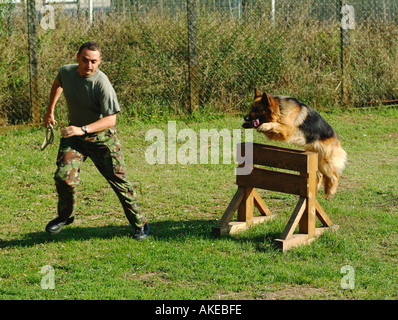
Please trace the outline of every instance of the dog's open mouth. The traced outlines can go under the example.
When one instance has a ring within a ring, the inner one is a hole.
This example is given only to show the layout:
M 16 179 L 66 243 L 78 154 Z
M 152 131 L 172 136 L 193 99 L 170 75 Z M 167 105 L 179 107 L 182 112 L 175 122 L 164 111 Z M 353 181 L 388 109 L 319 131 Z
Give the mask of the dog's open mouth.
M 256 128 L 260 126 L 260 124 L 261 124 L 259 119 L 253 119 L 255 120 L 245 122 L 242 126 L 243 127 L 247 129 L 252 128 Z

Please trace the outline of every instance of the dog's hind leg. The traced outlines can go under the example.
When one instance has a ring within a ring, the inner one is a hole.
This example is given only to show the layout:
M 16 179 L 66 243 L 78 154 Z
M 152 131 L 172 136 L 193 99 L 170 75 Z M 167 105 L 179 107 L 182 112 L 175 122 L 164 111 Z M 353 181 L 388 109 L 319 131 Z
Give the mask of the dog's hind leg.
M 325 153 L 320 160 L 319 167 L 324 176 L 324 186 L 326 195 L 326 199 L 331 200 L 337 190 L 338 185 L 339 177 L 345 165 L 346 160 L 347 156 L 345 151 L 340 147 L 340 143 L 336 139 L 337 145 L 333 148 L 332 148 Z
M 327 200 L 331 200 L 335 194 L 337 190 L 338 184 L 338 175 L 335 173 L 334 172 L 332 176 L 325 176 L 324 179 L 324 186 Z
M 319 191 L 320 188 L 322 184 L 323 180 L 323 176 L 322 172 L 318 170 L 317 173 L 317 190 Z
M 323 176 L 324 187 L 326 198 L 327 200 L 331 200 L 336 192 L 337 191 L 338 181 L 338 175 L 336 171 L 336 168 L 334 168 L 333 163 L 330 162 L 328 158 L 323 155 L 319 162 L 319 170 L 320 172 Z M 318 180 L 318 188 L 322 184 L 322 180 Z

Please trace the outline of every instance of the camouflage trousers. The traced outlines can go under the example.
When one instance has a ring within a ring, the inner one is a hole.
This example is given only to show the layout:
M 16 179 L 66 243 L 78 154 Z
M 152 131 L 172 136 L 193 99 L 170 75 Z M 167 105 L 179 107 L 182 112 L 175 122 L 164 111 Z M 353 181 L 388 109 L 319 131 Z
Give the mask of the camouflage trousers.
M 61 138 L 57 160 L 57 169 L 54 177 L 59 199 L 58 202 L 58 216 L 65 219 L 73 215 L 76 205 L 76 187 L 80 181 L 80 168 L 83 162 L 89 157 L 101 173 L 107 180 L 119 198 L 125 214 L 130 224 L 134 227 L 141 227 L 145 222 L 145 218 L 141 211 L 136 192 L 133 187 L 132 183 L 127 180 L 126 175 L 125 165 L 121 151 L 121 146 L 116 134 L 116 129 L 113 127 L 106 130 L 81 136 L 74 136 L 70 138 Z

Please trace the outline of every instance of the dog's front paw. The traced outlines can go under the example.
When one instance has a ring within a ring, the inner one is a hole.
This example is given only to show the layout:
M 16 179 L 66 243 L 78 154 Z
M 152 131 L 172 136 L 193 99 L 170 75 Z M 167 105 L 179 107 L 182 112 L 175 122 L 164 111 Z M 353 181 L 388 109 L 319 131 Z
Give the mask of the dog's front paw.
M 262 124 L 256 129 L 260 132 L 264 132 L 273 130 L 274 127 L 272 123 L 264 123 Z

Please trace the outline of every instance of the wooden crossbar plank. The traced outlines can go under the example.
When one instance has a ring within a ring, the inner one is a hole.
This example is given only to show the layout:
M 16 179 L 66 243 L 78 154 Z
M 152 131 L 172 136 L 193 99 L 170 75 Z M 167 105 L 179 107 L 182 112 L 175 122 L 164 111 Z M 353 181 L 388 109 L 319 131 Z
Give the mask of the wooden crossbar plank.
M 281 237 L 282 240 L 285 240 L 291 237 L 299 222 L 303 214 L 306 209 L 306 198 L 302 197 L 300 197 L 300 198 L 282 234 Z
M 264 144 L 249 142 L 243 142 L 237 144 L 238 148 L 240 145 L 251 144 L 255 148 L 259 147 L 260 148 L 265 147 L 263 148 L 269 149 L 282 151 L 291 152 L 305 153 L 307 151 L 301 150 L 288 148 L 277 146 Z
M 253 163 L 255 164 L 267 166 L 294 171 L 303 172 L 308 172 L 309 168 L 308 169 L 307 156 L 313 152 L 308 152 L 299 150 L 289 149 L 253 143 Z M 242 156 L 245 156 L 245 146 L 250 143 L 246 142 L 238 145 L 240 151 Z
M 238 186 L 251 187 L 292 194 L 303 196 L 307 196 L 307 178 L 297 175 L 283 172 L 279 172 L 270 170 L 257 168 L 255 167 L 249 175 L 236 175 L 236 183 Z

